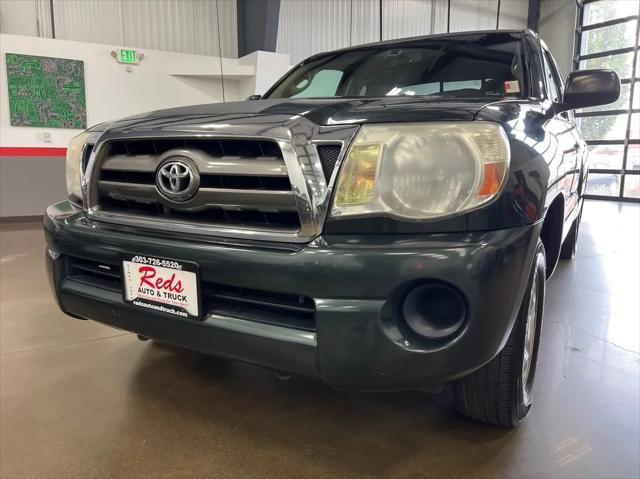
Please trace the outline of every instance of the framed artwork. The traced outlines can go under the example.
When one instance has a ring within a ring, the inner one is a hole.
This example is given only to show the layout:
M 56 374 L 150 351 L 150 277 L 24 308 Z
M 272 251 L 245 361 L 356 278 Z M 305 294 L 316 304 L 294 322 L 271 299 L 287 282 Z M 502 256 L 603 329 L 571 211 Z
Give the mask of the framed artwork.
M 83 129 L 87 126 L 84 69 L 84 62 L 79 60 L 6 53 L 6 63 L 10 117 L 11 125 L 21 127 L 37 127 Z

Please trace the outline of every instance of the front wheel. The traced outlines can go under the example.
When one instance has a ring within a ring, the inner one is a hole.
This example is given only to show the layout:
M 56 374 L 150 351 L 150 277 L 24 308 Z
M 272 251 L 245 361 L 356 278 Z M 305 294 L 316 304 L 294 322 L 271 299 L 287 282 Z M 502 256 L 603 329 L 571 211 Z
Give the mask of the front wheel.
M 545 273 L 546 269 L 545 252 L 542 242 L 538 240 L 532 266 L 523 300 L 515 323 L 505 346 L 495 358 L 483 367 L 453 384 L 453 392 L 456 408 L 463 414 L 475 420 L 489 424 L 504 427 L 513 427 L 527 415 L 532 403 L 532 393 L 539 347 L 545 289 Z

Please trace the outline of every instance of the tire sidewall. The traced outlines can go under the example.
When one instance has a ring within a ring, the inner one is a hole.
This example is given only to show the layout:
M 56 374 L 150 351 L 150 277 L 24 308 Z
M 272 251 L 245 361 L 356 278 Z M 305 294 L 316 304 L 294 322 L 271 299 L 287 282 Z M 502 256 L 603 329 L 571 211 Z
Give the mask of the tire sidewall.
M 518 354 L 514 373 L 517 384 L 516 388 L 517 394 L 514 395 L 515 404 L 513 410 L 517 415 L 516 422 L 525 416 L 530 408 L 532 403 L 533 388 L 535 379 L 543 318 L 544 303 L 546 279 L 545 275 L 546 269 L 546 261 L 544 247 L 541 241 L 538 241 L 529 276 L 525 293 L 518 316 L 517 333 Z M 524 358 L 527 313 L 532 290 L 537 287 L 538 298 L 536 308 L 536 320 L 534 342 L 531 367 L 526 385 L 522 376 L 522 366 Z M 534 275 L 537 268 L 536 285 L 533 284 Z

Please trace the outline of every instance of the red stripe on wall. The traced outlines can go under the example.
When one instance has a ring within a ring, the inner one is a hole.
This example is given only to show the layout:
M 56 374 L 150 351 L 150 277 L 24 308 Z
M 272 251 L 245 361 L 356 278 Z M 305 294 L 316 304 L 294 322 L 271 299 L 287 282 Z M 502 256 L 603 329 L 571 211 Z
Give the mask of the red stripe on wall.
M 0 156 L 17 156 L 40 157 L 53 157 L 66 156 L 67 148 L 59 147 L 0 147 Z

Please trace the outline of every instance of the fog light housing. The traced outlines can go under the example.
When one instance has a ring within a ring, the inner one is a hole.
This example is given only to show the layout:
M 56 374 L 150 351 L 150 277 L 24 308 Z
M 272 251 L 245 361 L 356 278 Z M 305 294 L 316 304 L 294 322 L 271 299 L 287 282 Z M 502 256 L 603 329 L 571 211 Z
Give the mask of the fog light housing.
M 401 315 L 407 327 L 416 334 L 424 338 L 435 340 L 445 339 L 460 331 L 464 324 L 467 314 L 466 303 L 461 293 L 451 286 L 440 283 L 432 283 L 418 286 L 409 291 L 401 305 Z

